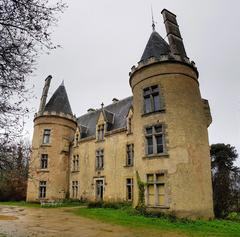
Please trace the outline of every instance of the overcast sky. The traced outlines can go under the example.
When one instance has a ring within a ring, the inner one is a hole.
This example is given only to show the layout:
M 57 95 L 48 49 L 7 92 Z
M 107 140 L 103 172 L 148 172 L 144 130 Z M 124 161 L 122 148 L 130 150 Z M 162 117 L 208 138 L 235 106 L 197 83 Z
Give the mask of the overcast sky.
M 54 42 L 63 46 L 49 55 L 41 55 L 38 62 L 37 69 L 29 81 L 35 85 L 34 90 L 35 99 L 31 101 L 31 106 L 37 111 L 45 78 L 50 74 L 53 76 L 49 96 L 49 98 L 64 79 L 73 112 L 78 116 L 86 112 L 88 108 L 99 108 L 101 103 L 110 104 L 114 97 L 121 99 L 131 95 L 128 73 L 131 67 L 139 61 L 151 33 L 151 3 L 156 23 L 156 29 L 164 39 L 166 34 L 161 12 L 164 7 L 176 14 L 187 53 L 191 60 L 195 61 L 199 71 L 199 80 L 202 97 L 208 99 L 211 107 L 213 122 L 209 129 L 210 143 L 229 143 L 237 147 L 239 154 L 240 152 L 240 56 L 240 16 L 239 12 L 240 6 L 240 1 L 236 0 L 229 1 L 225 0 L 204 0 L 200 1 L 182 0 L 127 0 L 116 1 L 110 0 L 91 0 L 85 1 L 68 0 L 68 8 L 62 16 L 57 26 L 54 30 L 53 37 Z M 26 121 L 27 136 L 32 137 L 33 127 L 33 112 Z

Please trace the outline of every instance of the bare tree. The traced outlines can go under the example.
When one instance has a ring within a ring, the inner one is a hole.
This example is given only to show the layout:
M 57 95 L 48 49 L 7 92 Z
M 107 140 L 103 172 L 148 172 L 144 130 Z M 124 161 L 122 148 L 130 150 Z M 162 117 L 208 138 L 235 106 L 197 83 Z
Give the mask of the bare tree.
M 28 167 L 30 155 L 30 142 L 21 140 L 20 141 L 7 147 L 9 148 L 5 151 L 0 150 L 0 157 L 5 159 L 4 163 L 0 158 L 0 201 L 15 200 L 25 200 L 26 196 L 27 181 L 28 175 Z
M 37 58 L 38 53 L 43 51 L 47 52 L 57 47 L 51 42 L 51 26 L 56 25 L 59 13 L 62 13 L 66 6 L 61 0 L 51 5 L 49 0 L 0 0 L 0 145 L 6 145 L 14 138 L 21 128 L 20 124 L 22 116 L 28 111 L 23 102 L 28 99 L 28 91 L 26 88 L 26 77 L 34 70 L 34 66 Z

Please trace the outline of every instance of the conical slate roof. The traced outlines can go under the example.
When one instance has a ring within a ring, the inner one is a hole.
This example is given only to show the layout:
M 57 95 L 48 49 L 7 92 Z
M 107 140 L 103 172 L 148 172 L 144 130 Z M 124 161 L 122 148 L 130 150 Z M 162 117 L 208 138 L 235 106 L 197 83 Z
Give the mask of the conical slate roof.
M 44 111 L 52 112 L 56 112 L 60 113 L 61 112 L 67 114 L 71 114 L 72 116 L 72 112 L 65 87 L 62 83 L 54 93 L 46 105 Z
M 155 31 L 153 31 L 149 39 L 142 56 L 140 61 L 143 61 L 148 59 L 152 57 L 159 58 L 161 54 L 162 55 L 166 55 L 170 53 L 170 49 L 168 43 Z

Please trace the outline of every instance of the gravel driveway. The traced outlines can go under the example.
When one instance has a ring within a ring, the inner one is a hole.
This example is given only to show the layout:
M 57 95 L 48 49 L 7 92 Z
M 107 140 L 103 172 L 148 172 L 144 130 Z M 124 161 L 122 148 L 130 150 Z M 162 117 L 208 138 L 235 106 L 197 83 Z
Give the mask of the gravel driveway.
M 141 229 L 134 229 L 105 223 L 77 216 L 67 211 L 71 208 L 26 208 L 11 206 L 0 206 L 0 236 L 3 234 L 13 237 L 142 237 L 146 236 L 157 237 L 184 237 L 185 235 L 174 233 L 164 233 L 157 231 L 152 231 Z

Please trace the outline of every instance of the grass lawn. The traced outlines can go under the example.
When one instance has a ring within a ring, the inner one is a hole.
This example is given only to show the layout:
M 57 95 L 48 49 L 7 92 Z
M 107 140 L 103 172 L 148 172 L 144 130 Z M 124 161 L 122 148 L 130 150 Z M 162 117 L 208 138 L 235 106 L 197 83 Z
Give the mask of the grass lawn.
M 105 222 L 126 226 L 132 228 L 140 228 L 165 231 L 174 231 L 187 234 L 190 236 L 208 236 L 235 237 L 240 236 L 240 222 L 235 222 L 224 220 L 203 221 L 203 220 L 192 221 L 180 220 L 172 220 L 165 218 L 155 218 L 145 217 L 141 215 L 137 215 L 131 208 L 125 209 L 119 209 L 97 208 L 79 208 L 72 211 L 73 213 L 80 216 L 99 220 Z

